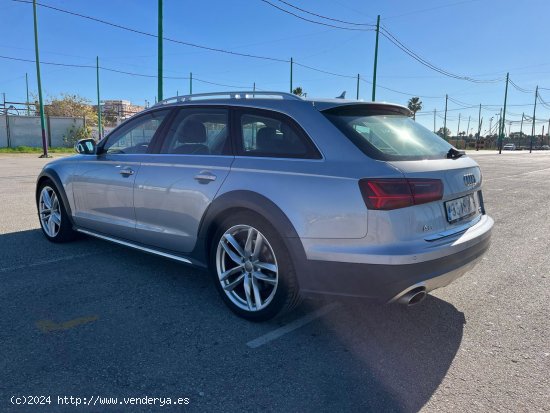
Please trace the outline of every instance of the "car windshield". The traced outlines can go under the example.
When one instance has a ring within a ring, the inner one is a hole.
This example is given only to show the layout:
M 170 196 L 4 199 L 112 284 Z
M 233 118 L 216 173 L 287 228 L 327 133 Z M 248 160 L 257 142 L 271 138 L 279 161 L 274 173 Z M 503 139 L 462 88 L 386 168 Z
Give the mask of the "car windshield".
M 411 160 L 434 159 L 445 159 L 452 146 L 446 141 L 404 114 L 393 114 L 369 113 L 367 109 L 357 109 L 331 110 L 324 112 L 325 116 L 336 126 L 361 150 L 371 158 L 383 160 Z

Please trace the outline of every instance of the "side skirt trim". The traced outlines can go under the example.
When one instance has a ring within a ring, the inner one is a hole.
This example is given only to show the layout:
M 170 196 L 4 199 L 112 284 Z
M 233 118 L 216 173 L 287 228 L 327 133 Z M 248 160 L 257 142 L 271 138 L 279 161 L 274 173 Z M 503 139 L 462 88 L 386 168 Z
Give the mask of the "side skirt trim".
M 136 244 L 127 241 L 123 241 L 118 239 L 96 233 L 91 231 L 78 228 L 75 228 L 75 230 L 81 233 L 101 239 L 142 251 L 174 260 L 182 262 L 189 264 L 193 264 L 193 262 L 186 258 L 164 252 L 149 248 Z

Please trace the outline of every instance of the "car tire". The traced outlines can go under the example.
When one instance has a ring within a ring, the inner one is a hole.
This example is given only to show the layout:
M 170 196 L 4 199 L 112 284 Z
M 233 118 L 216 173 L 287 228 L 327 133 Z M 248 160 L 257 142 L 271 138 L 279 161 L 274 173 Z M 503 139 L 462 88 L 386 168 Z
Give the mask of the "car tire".
M 58 189 L 51 180 L 45 180 L 40 185 L 37 194 L 37 200 L 38 216 L 41 228 L 43 233 L 48 240 L 55 243 L 62 243 L 71 241 L 76 237 L 76 233 L 73 229 L 72 224 L 68 216 L 63 200 Z
M 225 219 L 217 229 L 212 239 L 209 266 L 217 288 L 225 304 L 237 315 L 251 321 L 265 321 L 284 314 L 293 309 L 300 301 L 299 287 L 291 257 L 281 237 L 271 224 L 255 213 L 240 212 Z

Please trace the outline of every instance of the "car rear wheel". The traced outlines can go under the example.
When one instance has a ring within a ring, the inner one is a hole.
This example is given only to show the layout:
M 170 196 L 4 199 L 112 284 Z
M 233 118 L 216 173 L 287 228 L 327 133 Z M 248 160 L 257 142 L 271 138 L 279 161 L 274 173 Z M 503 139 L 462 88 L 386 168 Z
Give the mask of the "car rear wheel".
M 44 181 L 40 187 L 38 201 L 38 213 L 42 231 L 48 240 L 54 242 L 67 242 L 75 238 L 75 233 L 67 215 L 65 207 L 56 187 L 49 181 Z
M 214 236 L 211 252 L 211 267 L 217 287 L 225 303 L 239 316 L 254 321 L 264 321 L 287 312 L 296 306 L 299 301 L 299 290 L 290 256 L 279 234 L 264 220 L 251 214 L 239 214 L 225 220 Z

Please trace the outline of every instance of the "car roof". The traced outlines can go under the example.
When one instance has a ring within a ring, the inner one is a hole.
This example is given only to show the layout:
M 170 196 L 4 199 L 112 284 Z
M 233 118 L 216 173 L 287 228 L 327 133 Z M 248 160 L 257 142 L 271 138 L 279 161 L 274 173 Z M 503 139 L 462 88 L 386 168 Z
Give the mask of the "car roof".
M 341 107 L 354 107 L 361 106 L 378 111 L 398 112 L 404 115 L 410 115 L 409 109 L 404 106 L 396 104 L 383 102 L 368 102 L 337 98 L 330 99 L 322 98 L 303 98 L 289 93 L 281 92 L 253 91 L 239 91 L 235 92 L 219 92 L 177 96 L 165 99 L 155 104 L 149 109 L 155 109 L 163 107 L 183 106 L 200 104 L 213 105 L 244 106 L 251 107 L 280 109 L 283 106 L 288 105 L 311 106 L 320 111 L 324 111 Z

